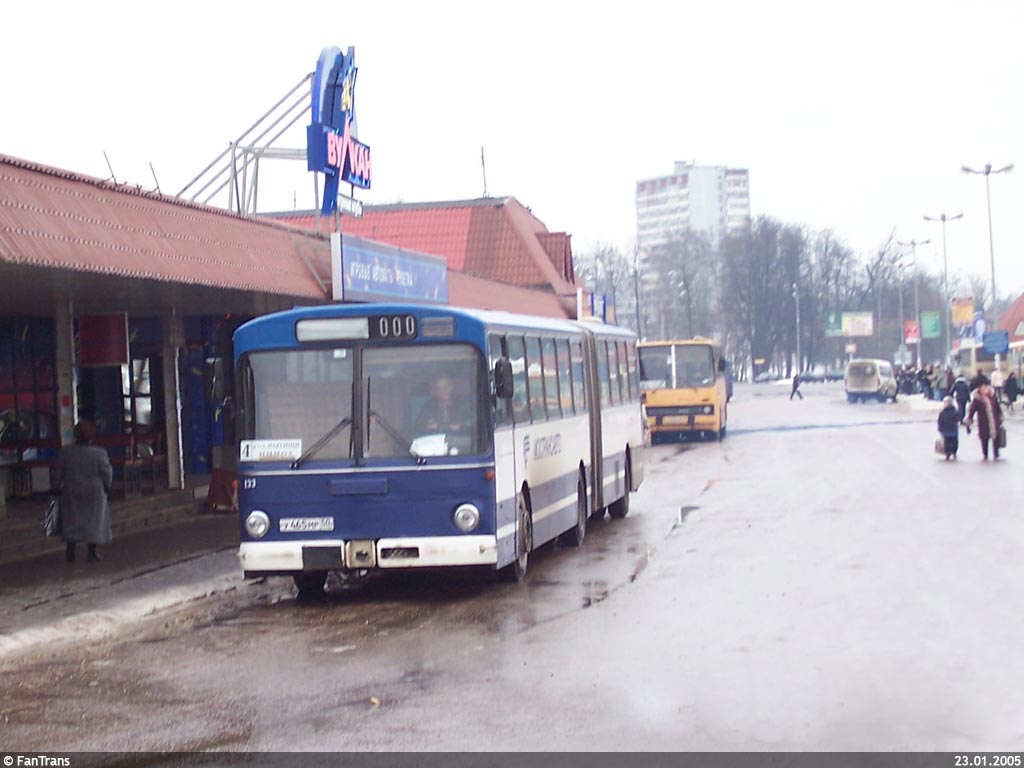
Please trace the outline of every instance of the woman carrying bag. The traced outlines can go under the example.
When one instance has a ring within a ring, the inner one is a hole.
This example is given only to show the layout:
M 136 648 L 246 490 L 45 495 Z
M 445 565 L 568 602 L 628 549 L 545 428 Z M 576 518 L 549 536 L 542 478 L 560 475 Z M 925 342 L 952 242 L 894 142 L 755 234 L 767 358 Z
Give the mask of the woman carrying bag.
M 88 544 L 88 560 L 92 563 L 101 559 L 96 549 L 97 545 L 109 543 L 111 537 L 110 514 L 107 497 L 112 479 L 112 468 L 105 448 L 90 445 L 97 431 L 93 421 L 82 420 L 74 427 L 75 443 L 61 448 L 54 468 L 53 481 L 54 492 L 59 498 L 59 507 L 61 531 L 66 545 L 66 560 L 74 563 L 76 542 L 83 541 Z

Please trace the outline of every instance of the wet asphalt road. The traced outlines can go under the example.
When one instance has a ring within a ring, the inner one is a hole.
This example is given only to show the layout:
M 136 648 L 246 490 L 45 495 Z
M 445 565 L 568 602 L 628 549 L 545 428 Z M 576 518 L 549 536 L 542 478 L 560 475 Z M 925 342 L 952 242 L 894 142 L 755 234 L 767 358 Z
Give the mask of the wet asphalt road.
M 849 406 L 837 385 L 809 385 L 803 402 L 790 402 L 783 387 L 739 386 L 730 411 L 730 433 L 724 442 L 657 446 L 648 453 L 647 478 L 626 519 L 593 521 L 583 548 L 538 551 L 524 585 L 502 585 L 480 574 L 412 575 L 334 586 L 322 602 L 299 603 L 288 581 L 238 583 L 213 595 L 132 625 L 116 638 L 9 661 L 0 666 L 0 740 L 6 750 L 623 750 L 926 750 L 1011 748 L 1024 738 L 1024 635 L 1019 586 L 1024 580 L 1024 485 L 1014 447 L 1024 436 L 1024 415 L 1011 420 L 1007 460 L 983 466 L 975 439 L 963 437 L 960 462 L 947 465 L 931 453 L 935 413 L 922 403 Z

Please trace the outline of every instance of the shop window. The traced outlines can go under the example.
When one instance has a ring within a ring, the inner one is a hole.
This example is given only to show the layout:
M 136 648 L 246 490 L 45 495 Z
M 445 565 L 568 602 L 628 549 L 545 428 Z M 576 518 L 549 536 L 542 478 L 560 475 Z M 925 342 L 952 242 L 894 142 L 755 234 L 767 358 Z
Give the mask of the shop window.
M 54 359 L 54 330 L 52 321 L 44 318 L 0 318 L 0 450 L 7 449 L 3 456 L 9 459 L 17 442 L 38 439 L 53 439 L 59 437 L 56 401 L 56 381 Z
M 150 358 L 132 360 L 130 365 L 121 365 L 122 395 L 124 406 L 124 424 L 133 432 L 150 430 L 153 425 L 153 406 Z

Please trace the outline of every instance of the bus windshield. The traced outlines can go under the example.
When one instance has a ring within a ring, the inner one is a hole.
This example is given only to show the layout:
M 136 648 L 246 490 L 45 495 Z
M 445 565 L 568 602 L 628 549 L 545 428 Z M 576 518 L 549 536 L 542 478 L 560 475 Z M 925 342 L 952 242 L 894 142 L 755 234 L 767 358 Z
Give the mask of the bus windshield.
M 486 453 L 489 448 L 487 381 L 482 356 L 468 344 L 439 344 L 266 351 L 250 353 L 244 360 L 243 432 L 246 439 L 300 441 L 303 453 L 317 446 L 313 460 L 343 460 L 361 458 L 414 458 L 413 444 L 428 445 L 430 456 Z M 354 397 L 361 392 L 359 413 L 353 411 Z M 358 374 L 360 387 L 352 386 Z
M 715 383 L 715 372 L 712 347 L 706 344 L 665 344 L 667 345 L 645 346 L 639 348 L 639 361 L 642 388 L 646 390 L 709 387 Z

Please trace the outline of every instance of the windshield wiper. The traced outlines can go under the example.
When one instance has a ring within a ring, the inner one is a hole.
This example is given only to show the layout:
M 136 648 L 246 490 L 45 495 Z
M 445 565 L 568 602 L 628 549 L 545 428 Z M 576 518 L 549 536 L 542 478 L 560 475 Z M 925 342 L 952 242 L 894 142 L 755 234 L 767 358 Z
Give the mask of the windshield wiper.
M 298 469 L 306 461 L 311 458 L 347 427 L 352 424 L 352 418 L 346 416 L 291 463 L 291 469 Z
M 369 446 L 371 426 L 376 421 L 394 441 L 408 450 L 412 443 L 406 438 L 386 419 L 378 412 L 372 409 L 371 402 L 371 393 L 372 379 L 367 376 L 366 416 L 367 447 Z
M 370 410 L 369 415 L 374 420 L 379 423 L 386 433 L 397 443 L 408 450 L 411 444 L 409 440 L 396 430 L 378 411 Z

